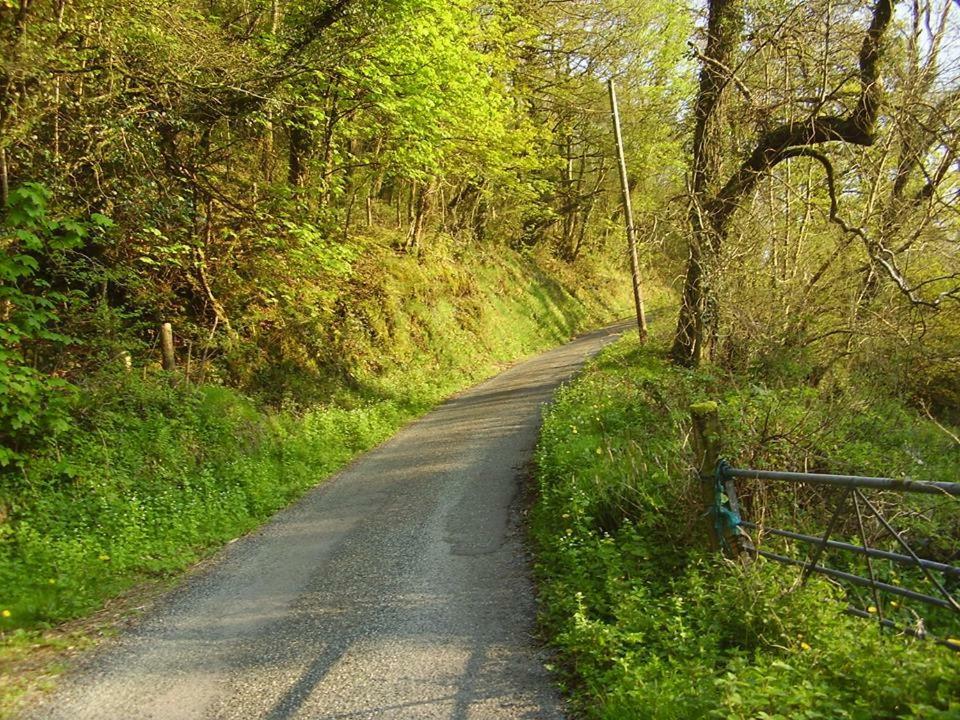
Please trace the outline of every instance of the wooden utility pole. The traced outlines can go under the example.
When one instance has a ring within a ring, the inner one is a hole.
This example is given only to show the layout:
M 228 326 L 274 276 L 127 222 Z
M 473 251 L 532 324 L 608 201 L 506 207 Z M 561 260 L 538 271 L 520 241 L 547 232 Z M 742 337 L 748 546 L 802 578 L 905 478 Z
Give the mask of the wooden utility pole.
M 620 178 L 622 193 L 625 224 L 631 263 L 632 280 L 639 336 L 641 342 L 645 341 L 648 331 L 640 285 L 639 274 L 639 268 L 636 245 L 636 234 L 633 219 L 628 178 L 624 155 L 619 114 L 614 82 L 611 78 L 608 83 Z

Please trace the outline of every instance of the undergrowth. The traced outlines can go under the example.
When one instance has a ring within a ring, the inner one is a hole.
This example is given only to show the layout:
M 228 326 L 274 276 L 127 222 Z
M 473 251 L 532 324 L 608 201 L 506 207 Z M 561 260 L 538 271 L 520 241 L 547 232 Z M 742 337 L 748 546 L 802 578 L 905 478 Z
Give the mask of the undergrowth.
M 495 255 L 462 248 L 442 261 L 421 265 L 415 256 L 398 256 L 386 247 L 378 256 L 384 261 L 377 279 L 366 278 L 373 299 L 341 325 L 340 366 L 350 370 L 319 395 L 318 385 L 260 383 L 262 394 L 250 397 L 220 384 L 190 384 L 150 366 L 125 374 L 111 368 L 84 380 L 69 396 L 67 428 L 51 436 L 26 461 L 3 472 L 0 495 L 0 638 L 9 647 L 19 646 L 45 628 L 92 611 L 109 598 L 143 579 L 176 573 L 230 539 L 248 531 L 304 491 L 453 392 L 496 371 L 503 363 L 562 342 L 579 330 L 623 315 L 628 288 L 620 271 L 584 262 L 568 269 L 546 259 L 498 249 Z
M 746 570 L 707 552 L 687 442 L 690 403 L 719 400 L 728 459 L 742 466 L 912 476 L 921 479 L 956 480 L 960 466 L 960 451 L 949 434 L 891 398 L 871 397 L 863 387 L 804 388 L 762 377 L 727 376 L 715 369 L 690 371 L 670 366 L 659 343 L 643 348 L 630 336 L 603 352 L 574 383 L 563 388 L 546 416 L 537 455 L 539 494 L 532 530 L 537 549 L 542 625 L 558 651 L 558 673 L 583 717 L 612 719 L 671 718 L 960 718 L 960 657 L 948 649 L 877 628 L 877 624 L 843 614 L 847 603 L 857 603 L 856 595 L 816 576 L 800 587 L 796 570 L 759 559 Z M 803 530 L 824 526 L 824 497 L 744 485 L 748 516 L 780 521 Z M 947 559 L 960 547 L 956 503 L 920 500 L 896 520 L 911 539 L 932 538 L 924 554 Z M 930 612 L 921 604 L 894 601 L 883 605 L 887 614 L 910 623 L 914 611 L 928 620 L 928 629 L 946 637 L 959 637 L 956 619 Z M 852 529 L 839 529 L 854 542 Z

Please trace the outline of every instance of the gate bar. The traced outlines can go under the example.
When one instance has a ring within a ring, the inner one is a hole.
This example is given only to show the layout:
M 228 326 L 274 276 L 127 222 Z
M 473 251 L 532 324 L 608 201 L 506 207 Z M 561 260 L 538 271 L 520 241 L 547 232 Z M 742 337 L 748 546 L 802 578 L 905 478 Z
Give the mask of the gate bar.
M 956 610 L 950 603 L 944 600 L 900 587 L 881 582 L 873 583 L 868 579 L 861 576 L 825 567 L 821 565 L 812 565 L 800 560 L 757 549 L 758 555 L 781 563 L 799 566 L 808 570 L 846 581 L 862 587 L 874 587 L 887 592 L 952 610 Z
M 911 566 L 918 566 L 912 557 L 896 553 L 834 540 L 828 540 L 826 544 L 829 548 L 853 552 L 879 559 L 885 559 Z M 809 543 L 822 543 L 822 537 L 817 537 L 775 528 L 762 527 L 749 521 L 741 521 L 742 527 Z M 920 558 L 919 562 L 920 566 L 943 573 L 960 577 L 960 567 L 950 565 Z
M 960 651 L 960 642 L 954 639 L 946 639 L 909 627 L 899 625 L 888 619 L 881 619 L 880 624 L 895 631 L 902 632 L 918 639 L 930 640 L 937 644 L 947 647 L 955 651 Z M 866 619 L 875 620 L 874 616 L 867 612 L 857 608 L 850 606 L 845 609 L 844 613 L 854 616 Z
M 864 488 L 941 495 L 960 496 L 960 483 L 919 481 L 907 478 L 863 477 L 842 475 L 758 470 L 731 467 L 722 462 L 717 471 L 724 477 L 799 482 L 853 488 Z

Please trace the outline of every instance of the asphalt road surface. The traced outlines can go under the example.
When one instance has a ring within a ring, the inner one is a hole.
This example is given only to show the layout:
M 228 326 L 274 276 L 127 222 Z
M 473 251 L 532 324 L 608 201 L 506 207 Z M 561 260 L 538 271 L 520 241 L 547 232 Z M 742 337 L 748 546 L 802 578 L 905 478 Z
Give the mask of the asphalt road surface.
M 29 717 L 50 720 L 120 720 L 440 718 L 452 720 L 563 719 L 564 707 L 544 666 L 547 656 L 533 636 L 535 607 L 528 556 L 519 524 L 521 477 L 536 442 L 542 404 L 589 356 L 630 326 L 623 323 L 583 336 L 562 347 L 515 366 L 492 379 L 453 398 L 366 454 L 254 533 L 229 546 L 131 630 L 85 659 Z

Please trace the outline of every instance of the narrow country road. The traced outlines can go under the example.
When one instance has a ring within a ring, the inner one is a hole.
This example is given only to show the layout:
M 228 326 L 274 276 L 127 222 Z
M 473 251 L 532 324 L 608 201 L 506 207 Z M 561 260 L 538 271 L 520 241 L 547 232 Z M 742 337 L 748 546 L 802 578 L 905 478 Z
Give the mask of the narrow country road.
M 535 445 L 542 403 L 596 351 L 630 326 L 626 322 L 590 334 L 521 364 L 443 404 L 311 492 L 258 531 L 227 547 L 207 569 L 195 574 L 134 629 L 95 653 L 28 717 L 50 720 L 109 720 L 442 718 L 451 720 L 554 719 L 565 715 L 544 665 L 545 657 L 534 638 L 534 596 L 518 518 L 520 475 Z

